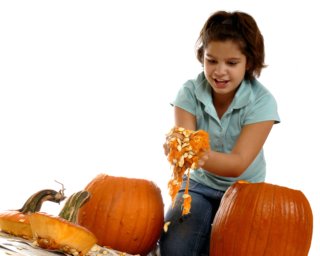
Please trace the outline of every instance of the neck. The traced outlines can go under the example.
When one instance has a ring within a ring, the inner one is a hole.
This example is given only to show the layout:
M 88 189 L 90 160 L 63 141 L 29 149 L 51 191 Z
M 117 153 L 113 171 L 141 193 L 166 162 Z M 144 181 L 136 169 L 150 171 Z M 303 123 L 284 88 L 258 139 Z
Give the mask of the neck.
M 218 95 L 213 93 L 213 104 L 215 108 L 219 118 L 221 118 L 225 112 L 226 112 L 232 101 L 234 97 L 234 93 L 233 95 L 228 94 L 224 95 Z

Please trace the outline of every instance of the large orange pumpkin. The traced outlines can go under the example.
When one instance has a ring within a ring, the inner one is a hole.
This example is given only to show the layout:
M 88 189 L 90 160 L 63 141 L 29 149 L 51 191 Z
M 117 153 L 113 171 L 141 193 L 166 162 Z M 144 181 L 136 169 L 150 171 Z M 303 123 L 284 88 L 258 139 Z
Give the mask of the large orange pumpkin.
M 242 256 L 254 255 L 283 256 L 307 256 L 311 245 L 313 225 L 313 217 L 311 208 L 307 199 L 301 191 L 266 183 L 251 183 L 237 182 L 228 189 L 222 199 L 220 207 L 213 222 L 211 235 L 210 256 L 229 256 L 233 255 Z
M 128 253 L 145 255 L 152 250 L 160 236 L 164 222 L 164 207 L 160 189 L 152 182 L 147 180 L 121 177 L 116 177 L 103 174 L 99 174 L 86 186 L 85 190 L 89 191 L 91 195 L 91 199 L 79 210 L 78 223 L 93 232 L 98 240 L 97 244 Z

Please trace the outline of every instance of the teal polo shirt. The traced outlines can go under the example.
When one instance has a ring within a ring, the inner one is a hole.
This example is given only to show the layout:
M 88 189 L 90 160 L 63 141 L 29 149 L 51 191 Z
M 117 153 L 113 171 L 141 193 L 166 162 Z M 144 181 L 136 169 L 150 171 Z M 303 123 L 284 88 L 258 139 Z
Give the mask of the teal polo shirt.
M 182 86 L 177 95 L 175 101 L 171 104 L 189 112 L 196 117 L 197 125 L 197 130 L 201 129 L 207 131 L 210 136 L 211 149 L 215 151 L 227 153 L 231 152 L 234 145 L 244 125 L 270 120 L 274 120 L 277 124 L 281 121 L 278 114 L 276 101 L 272 94 L 255 78 L 253 81 L 243 80 L 235 95 L 233 100 L 228 109 L 220 119 L 217 114 L 212 101 L 212 89 L 202 71 L 195 80 L 189 80 Z M 202 169 L 191 171 L 190 178 L 202 184 L 206 185 L 215 189 L 224 191 L 237 180 L 246 180 L 250 182 L 261 182 L 265 180 L 266 172 L 266 165 L 263 148 L 249 167 L 245 170 L 241 176 L 235 178 L 219 176 Z

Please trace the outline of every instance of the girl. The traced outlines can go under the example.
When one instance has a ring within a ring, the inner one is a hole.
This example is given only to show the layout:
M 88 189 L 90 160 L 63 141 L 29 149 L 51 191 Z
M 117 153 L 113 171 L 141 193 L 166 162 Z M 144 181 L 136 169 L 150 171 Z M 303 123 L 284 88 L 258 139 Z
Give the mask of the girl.
M 179 91 L 173 104 L 174 108 L 175 126 L 193 130 L 203 129 L 209 133 L 211 150 L 199 163 L 199 168 L 191 172 L 190 176 L 189 193 L 192 197 L 191 214 L 182 216 L 181 211 L 182 197 L 186 183 L 185 179 L 177 196 L 175 206 L 169 208 L 165 218 L 165 222 L 170 222 L 167 232 L 163 232 L 160 241 L 160 251 L 162 256 L 209 255 L 211 224 L 218 208 L 222 197 L 227 188 L 238 180 L 246 180 L 250 182 L 261 182 L 265 181 L 266 167 L 263 151 L 263 146 L 274 124 L 280 122 L 275 99 L 272 95 L 257 79 L 265 66 L 264 61 L 264 41 L 256 22 L 250 15 L 239 11 L 233 12 L 219 11 L 210 16 L 202 28 L 197 43 L 197 57 L 203 67 L 203 71 L 195 79 L 187 81 Z

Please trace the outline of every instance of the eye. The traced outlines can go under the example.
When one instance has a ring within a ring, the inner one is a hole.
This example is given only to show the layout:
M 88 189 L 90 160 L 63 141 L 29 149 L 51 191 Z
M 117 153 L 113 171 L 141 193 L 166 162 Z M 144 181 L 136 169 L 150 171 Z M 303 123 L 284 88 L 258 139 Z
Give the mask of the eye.
M 234 66 L 238 64 L 240 62 L 234 61 L 228 61 L 227 64 L 231 66 Z
M 218 62 L 214 59 L 207 59 L 206 57 L 206 62 L 210 64 L 215 64 Z

